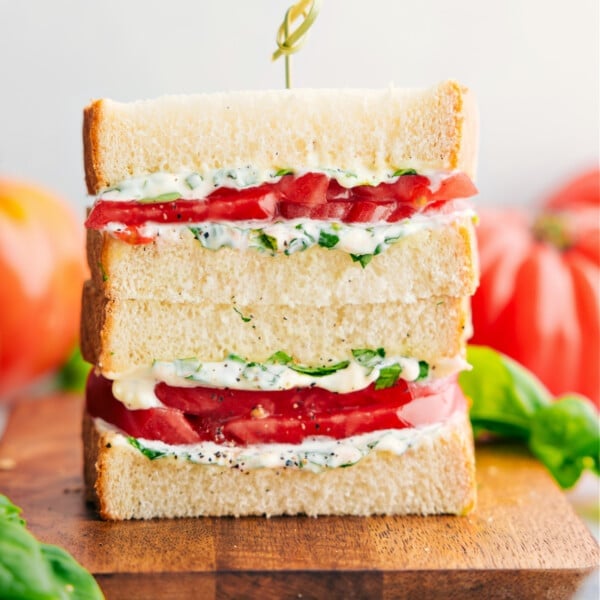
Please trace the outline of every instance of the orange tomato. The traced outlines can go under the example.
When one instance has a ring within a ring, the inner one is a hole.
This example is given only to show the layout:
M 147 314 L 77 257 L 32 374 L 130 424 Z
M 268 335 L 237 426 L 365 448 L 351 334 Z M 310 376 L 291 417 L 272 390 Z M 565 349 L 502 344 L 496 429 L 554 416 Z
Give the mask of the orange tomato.
M 38 186 L 28 183 L 0 178 L 0 401 L 4 400 L 35 378 L 60 366 L 72 351 L 78 337 L 82 283 L 86 274 L 84 251 L 83 227 L 63 200 Z
M 536 374 L 555 395 L 575 391 L 588 397 L 600 408 L 600 171 L 595 170 L 575 179 L 549 199 L 537 215 L 514 209 L 481 211 L 478 230 L 481 270 L 481 285 L 473 300 L 474 343 L 490 346 L 514 358 Z

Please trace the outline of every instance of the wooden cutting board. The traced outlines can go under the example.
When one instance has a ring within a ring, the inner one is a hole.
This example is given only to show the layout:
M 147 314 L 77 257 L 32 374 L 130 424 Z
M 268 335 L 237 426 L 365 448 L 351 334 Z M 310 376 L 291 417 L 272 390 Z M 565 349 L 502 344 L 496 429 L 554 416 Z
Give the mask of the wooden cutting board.
M 108 598 L 375 598 L 566 598 L 571 597 L 584 578 L 599 565 L 598 545 L 544 469 L 523 450 L 507 445 L 480 446 L 477 451 L 479 504 L 476 512 L 468 517 L 282 518 L 213 518 L 105 523 L 84 503 L 81 472 L 82 463 L 79 428 L 82 398 L 62 395 L 21 403 L 12 411 L 0 448 L 0 490 L 22 508 L 31 531 L 43 541 L 63 546 L 95 575 Z

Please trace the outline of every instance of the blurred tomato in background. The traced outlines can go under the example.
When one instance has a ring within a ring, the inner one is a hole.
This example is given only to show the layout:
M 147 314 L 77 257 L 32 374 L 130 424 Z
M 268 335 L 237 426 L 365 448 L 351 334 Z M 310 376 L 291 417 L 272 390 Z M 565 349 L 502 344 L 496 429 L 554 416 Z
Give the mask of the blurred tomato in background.
M 0 402 L 8 400 L 10 396 L 39 376 L 56 369 L 63 364 L 72 351 L 78 339 L 81 291 L 86 269 L 84 254 L 83 228 L 65 202 L 60 198 L 34 184 L 0 178 Z
M 514 358 L 535 373 L 555 395 L 567 392 L 577 392 L 586 396 L 600 408 L 600 170 L 592 170 L 570 182 L 547 200 L 536 214 L 518 209 L 482 210 L 477 234 L 481 261 L 481 285 L 473 300 L 474 343 L 490 346 Z

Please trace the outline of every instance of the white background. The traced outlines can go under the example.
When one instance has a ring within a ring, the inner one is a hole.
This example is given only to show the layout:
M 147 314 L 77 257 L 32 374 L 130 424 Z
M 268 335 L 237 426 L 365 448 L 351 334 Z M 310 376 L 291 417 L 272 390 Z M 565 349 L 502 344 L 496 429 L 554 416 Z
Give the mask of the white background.
M 479 183 L 481 204 L 519 204 L 536 202 L 567 177 L 598 162 L 599 132 L 599 0 L 323 0 L 322 10 L 305 47 L 293 59 L 293 84 L 297 87 L 381 87 L 391 84 L 419 88 L 452 76 L 474 89 L 479 99 L 481 122 Z M 96 96 L 130 100 L 166 94 L 283 86 L 283 62 L 271 63 L 276 31 L 291 0 L 103 0 L 0 0 L 0 174 L 35 180 L 63 194 L 82 216 L 86 202 L 81 155 L 81 113 L 83 106 Z

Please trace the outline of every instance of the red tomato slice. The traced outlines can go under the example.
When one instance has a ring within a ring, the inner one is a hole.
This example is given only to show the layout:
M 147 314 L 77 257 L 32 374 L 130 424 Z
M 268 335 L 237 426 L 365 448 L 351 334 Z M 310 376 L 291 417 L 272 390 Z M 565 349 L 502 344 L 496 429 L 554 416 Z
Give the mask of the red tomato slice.
M 146 237 L 142 235 L 139 231 L 138 227 L 134 226 L 128 226 L 121 230 L 116 231 L 112 234 L 119 239 L 127 243 L 134 245 L 151 243 L 154 239 L 151 237 Z
M 325 203 L 327 200 L 327 194 L 329 183 L 329 179 L 326 175 L 317 173 L 308 173 L 299 177 L 289 175 L 283 176 L 277 185 L 281 195 L 281 201 L 293 202 L 311 206 Z
M 155 392 L 163 404 L 194 415 L 226 417 L 250 416 L 253 409 L 260 405 L 265 413 L 272 415 L 286 416 L 309 415 L 315 413 L 330 412 L 347 408 L 393 401 L 397 409 L 400 404 L 410 402 L 416 394 L 411 392 L 404 380 L 400 380 L 396 386 L 379 390 L 369 387 L 363 390 L 342 394 L 319 388 L 297 388 L 267 392 L 251 390 L 218 389 L 206 387 L 173 387 L 163 383 L 157 384 Z
M 414 385 L 401 381 L 394 387 L 378 390 L 373 387 L 347 394 L 338 394 L 317 388 L 307 388 L 273 392 L 226 390 L 199 387 L 189 388 L 174 388 L 160 383 L 155 390 L 165 407 L 130 411 L 112 396 L 112 382 L 91 372 L 87 386 L 87 406 L 90 414 L 103 419 L 135 437 L 158 440 L 172 444 L 191 443 L 204 440 L 242 444 L 279 442 L 284 443 L 298 443 L 308 436 L 325 435 L 338 439 L 361 433 L 383 429 L 416 426 L 443 420 L 464 404 L 464 398 L 455 380 L 444 380 L 433 386 Z
M 429 178 L 419 175 L 400 176 L 395 183 L 383 183 L 377 186 L 361 186 L 346 188 L 323 174 L 309 173 L 296 178 L 291 175 L 283 176 L 278 183 L 237 190 L 232 188 L 218 188 L 205 199 L 193 200 L 176 200 L 172 202 L 142 203 L 135 201 L 97 201 L 85 223 L 88 228 L 99 229 L 111 222 L 119 222 L 131 227 L 142 225 L 147 222 L 162 223 L 190 223 L 208 221 L 272 220 L 278 216 L 285 219 L 306 218 L 329 220 L 341 220 L 348 223 L 357 222 L 398 221 L 420 211 L 437 212 L 445 207 L 444 203 L 457 198 L 467 198 L 478 191 L 465 174 L 454 174 L 445 179 L 434 194 L 429 188 Z M 133 234 L 121 236 L 132 243 L 143 243 Z M 374 208 L 381 203 L 385 208 Z
M 442 181 L 440 187 L 433 195 L 433 200 L 437 201 L 446 200 L 450 200 L 458 198 L 468 198 L 478 193 L 478 191 L 475 185 L 467 175 L 463 173 L 456 173 Z
M 337 220 L 346 221 L 346 216 L 352 207 L 353 202 L 343 201 L 329 201 L 325 204 L 313 207 L 309 215 L 310 219 L 321 220 Z
M 397 222 L 410 217 L 416 212 L 415 208 L 408 204 L 397 203 L 395 208 L 392 212 L 387 219 L 387 222 Z
M 223 427 L 223 433 L 226 439 L 230 439 L 241 445 L 261 443 L 286 443 L 297 444 L 302 442 L 308 436 L 326 436 L 339 439 L 366 432 L 392 428 L 399 429 L 409 427 L 408 423 L 398 417 L 398 406 L 394 403 L 373 407 L 359 407 L 331 414 L 314 415 L 308 418 L 278 417 L 269 417 L 261 419 L 234 419 L 226 423 Z
M 335 179 L 331 179 L 327 191 L 327 202 L 335 201 L 339 200 L 342 201 L 346 200 L 350 200 L 352 196 L 352 189 L 344 187 L 338 183 Z
M 343 219 L 345 222 L 352 223 L 378 222 L 386 220 L 392 213 L 396 207 L 396 203 L 381 203 L 369 201 L 355 201 L 350 203 L 351 207 L 348 213 Z
M 182 411 L 171 408 L 155 408 L 140 410 L 129 410 L 120 402 L 115 399 L 112 393 L 112 382 L 102 377 L 95 375 L 92 370 L 88 378 L 86 390 L 86 407 L 91 416 L 98 417 L 120 428 L 129 435 L 138 438 L 161 440 L 171 444 L 182 444 L 195 443 L 202 440 Z

